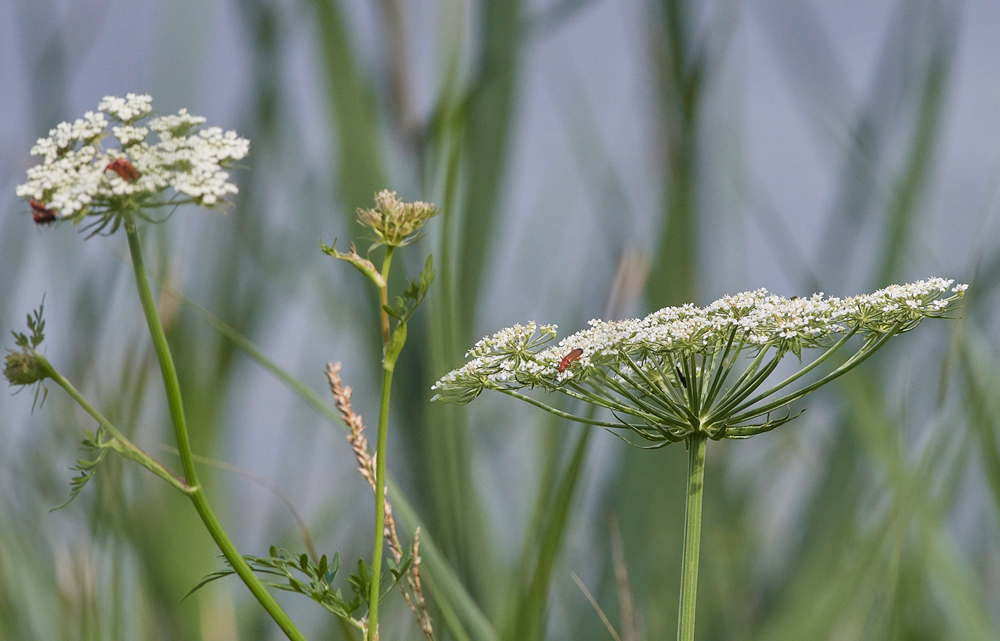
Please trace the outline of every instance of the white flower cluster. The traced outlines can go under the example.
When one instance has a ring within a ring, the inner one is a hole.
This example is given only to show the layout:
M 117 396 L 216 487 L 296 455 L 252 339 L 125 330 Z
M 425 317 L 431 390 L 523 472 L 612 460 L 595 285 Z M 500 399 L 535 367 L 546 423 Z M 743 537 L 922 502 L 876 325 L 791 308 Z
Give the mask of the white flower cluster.
M 775 364 L 788 351 L 800 356 L 804 348 L 829 348 L 846 336 L 858 335 L 870 345 L 878 339 L 911 330 L 924 318 L 944 317 L 968 286 L 952 286 L 952 280 L 934 278 L 905 285 L 894 285 L 871 294 L 844 298 L 816 296 L 788 299 L 760 290 L 727 296 L 702 309 L 691 305 L 664 308 L 641 319 L 617 321 L 590 320 L 590 327 L 561 340 L 556 346 L 542 347 L 555 336 L 555 326 L 543 326 L 537 335 L 535 323 L 514 326 L 482 340 L 467 354 L 473 359 L 434 384 L 435 400 L 462 403 L 471 401 L 484 389 L 511 391 L 529 386 L 585 396 L 580 386 L 589 383 L 598 397 L 610 386 L 625 386 L 614 394 L 615 403 L 630 397 L 629 384 L 641 378 L 641 389 L 633 390 L 635 397 L 657 393 L 651 386 L 654 379 L 687 388 L 688 382 L 679 369 L 689 364 L 688 377 L 702 377 L 702 364 L 708 376 L 727 366 L 744 351 L 755 355 L 773 348 Z M 725 353 L 721 360 L 712 356 Z
M 112 96 L 106 96 L 97 107 L 99 111 L 106 113 L 116 120 L 123 122 L 131 122 L 148 116 L 152 110 L 152 99 L 150 95 L 129 93 L 123 98 Z
M 78 221 L 89 215 L 115 218 L 128 210 L 192 203 L 209 207 L 217 206 L 224 197 L 239 192 L 223 168 L 247 156 L 250 142 L 233 132 L 214 127 L 203 130 L 196 129 L 206 120 L 182 110 L 176 115 L 152 118 L 152 98 L 147 95 L 128 94 L 125 98 L 108 96 L 101 101 L 97 112 L 88 112 L 74 123 L 60 123 L 47 137 L 38 140 L 30 152 L 44 160 L 28 170 L 28 182 L 17 187 L 17 196 L 31 200 L 33 209 L 43 208 L 62 218 Z M 110 136 L 118 145 L 107 148 L 102 144 L 109 136 L 110 123 Z M 146 141 L 151 129 L 159 140 Z M 144 125 L 138 122 L 148 118 Z

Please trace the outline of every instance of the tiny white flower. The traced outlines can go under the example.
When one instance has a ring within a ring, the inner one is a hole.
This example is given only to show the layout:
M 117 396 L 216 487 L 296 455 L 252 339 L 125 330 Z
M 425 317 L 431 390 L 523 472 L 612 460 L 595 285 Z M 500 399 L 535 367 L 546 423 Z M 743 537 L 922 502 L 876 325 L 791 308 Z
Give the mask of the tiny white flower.
M 152 99 L 150 95 L 129 93 L 123 98 L 107 95 L 99 105 L 98 109 L 115 119 L 124 122 L 129 122 L 143 118 L 150 114 Z

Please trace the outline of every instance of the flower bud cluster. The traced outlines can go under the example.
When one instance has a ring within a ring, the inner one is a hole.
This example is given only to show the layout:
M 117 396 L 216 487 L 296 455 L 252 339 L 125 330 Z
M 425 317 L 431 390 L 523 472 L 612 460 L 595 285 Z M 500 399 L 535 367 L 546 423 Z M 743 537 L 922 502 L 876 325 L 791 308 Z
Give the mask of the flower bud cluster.
M 44 160 L 28 170 L 28 181 L 16 188 L 18 197 L 35 201 L 64 219 L 79 221 L 88 215 L 119 216 L 123 211 L 190 203 L 211 207 L 218 206 L 223 198 L 238 191 L 223 168 L 247 156 L 250 142 L 233 132 L 214 127 L 199 130 L 205 119 L 182 110 L 173 116 L 152 117 L 152 98 L 147 95 L 128 94 L 125 98 L 109 96 L 102 99 L 97 112 L 89 112 L 73 123 L 61 123 L 51 130 L 48 137 L 39 139 L 30 152 Z M 147 140 L 151 131 L 155 133 L 155 140 Z M 117 144 L 106 147 L 108 138 Z
M 544 347 L 555 335 L 555 326 L 517 325 L 480 341 L 467 355 L 472 360 L 441 378 L 433 387 L 436 400 L 459 403 L 471 402 L 484 388 L 510 392 L 526 387 L 557 391 L 653 422 L 697 423 L 707 417 L 724 424 L 729 417 L 713 412 L 712 401 L 725 398 L 726 378 L 743 352 L 753 361 L 751 375 L 733 383 L 733 389 L 744 387 L 718 403 L 742 411 L 748 408 L 739 403 L 764 381 L 783 356 L 790 352 L 800 357 L 803 349 L 840 347 L 844 338 L 859 336 L 864 349 L 876 350 L 888 337 L 911 330 L 924 318 L 946 317 L 967 287 L 946 279 L 934 278 L 905 285 L 894 285 L 870 294 L 844 298 L 816 296 L 789 299 L 773 295 L 762 289 L 725 297 L 703 308 L 688 305 L 664 308 L 641 319 L 614 321 L 590 320 L 590 327 L 561 340 L 557 345 Z M 766 352 L 771 360 L 763 367 L 761 358 Z M 664 397 L 646 402 L 648 397 Z
M 433 204 L 418 201 L 414 202 L 405 202 L 398 199 L 395 191 L 382 190 L 375 197 L 376 205 L 374 209 L 358 209 L 359 222 L 372 230 L 377 245 L 385 245 L 391 247 L 399 247 L 411 244 L 419 239 L 419 232 L 427 221 L 438 213 Z
M 5 358 L 4 376 L 12 386 L 28 386 L 39 382 L 51 376 L 49 370 L 45 367 L 34 353 L 25 350 L 21 352 L 9 352 Z

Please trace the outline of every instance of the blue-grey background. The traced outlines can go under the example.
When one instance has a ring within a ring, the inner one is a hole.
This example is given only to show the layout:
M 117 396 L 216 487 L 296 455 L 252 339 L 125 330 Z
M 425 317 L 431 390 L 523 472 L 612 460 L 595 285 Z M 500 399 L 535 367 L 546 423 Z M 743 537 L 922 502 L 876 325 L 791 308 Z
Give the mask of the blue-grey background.
M 412 276 L 432 251 L 440 274 L 409 340 L 394 391 L 388 464 L 495 639 L 611 639 L 570 573 L 579 574 L 623 639 L 670 639 L 676 622 L 685 457 L 681 448 L 639 453 L 600 431 L 581 444 L 581 428 L 557 423 L 510 399 L 485 396 L 464 410 L 429 405 L 430 387 L 478 337 L 519 321 L 557 322 L 567 334 L 594 317 L 639 315 L 668 304 L 705 304 L 724 294 L 763 287 L 783 295 L 848 295 L 938 274 L 972 284 L 960 320 L 928 323 L 810 402 L 802 419 L 753 441 L 709 445 L 698 633 L 699 639 L 996 639 L 1000 628 L 1000 472 L 996 200 L 1000 169 L 1000 5 L 993 0 L 695 2 L 691 0 L 418 1 L 387 0 L 95 1 L 3 0 L 0 11 L 0 325 L 17 330 L 45 295 L 48 357 L 104 412 L 154 455 L 175 464 L 158 372 L 143 325 L 122 235 L 86 240 L 68 225 L 39 229 L 13 191 L 33 161 L 27 150 L 57 122 L 78 118 L 108 94 L 150 93 L 159 114 L 185 108 L 252 139 L 251 156 L 235 177 L 242 191 L 227 213 L 182 210 L 145 236 L 153 272 L 254 342 L 280 366 L 325 396 L 324 363 L 340 359 L 358 409 L 374 429 L 380 364 L 375 305 L 356 272 L 320 253 L 317 240 L 365 243 L 353 212 L 384 186 L 445 208 L 396 269 Z M 220 562 L 188 505 L 136 470 L 109 459 L 76 503 L 60 511 L 87 418 L 57 387 L 32 414 L 30 393 L 0 398 L 0 637 L 14 639 L 277 639 L 279 634 L 235 580 L 179 599 Z M 299 551 L 303 543 L 280 490 L 303 515 L 321 552 L 341 551 L 347 561 L 370 554 L 371 494 L 357 472 L 343 432 L 170 295 L 159 301 L 182 377 L 196 451 L 254 474 L 257 480 L 206 466 L 206 481 L 239 548 L 262 555 L 272 542 Z M 280 597 L 311 639 L 345 638 L 334 619 L 304 598 Z M 428 592 L 439 638 L 491 638 L 464 619 L 449 626 L 447 595 Z M 388 600 L 383 639 L 421 638 L 401 598 Z

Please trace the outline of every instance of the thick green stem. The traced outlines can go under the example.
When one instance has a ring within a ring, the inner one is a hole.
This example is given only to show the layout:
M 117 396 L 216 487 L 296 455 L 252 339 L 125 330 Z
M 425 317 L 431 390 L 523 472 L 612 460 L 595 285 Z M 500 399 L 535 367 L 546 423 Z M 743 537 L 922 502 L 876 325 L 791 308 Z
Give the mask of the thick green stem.
M 697 587 L 700 544 L 704 471 L 707 436 L 700 432 L 688 437 L 688 476 L 686 502 L 685 525 L 677 641 L 694 641 Z
M 164 331 L 160 322 L 148 281 L 133 213 L 127 213 L 124 222 L 140 299 L 160 366 L 186 483 L 192 490 L 189 495 L 199 516 L 215 542 L 227 560 L 255 597 L 291 641 L 306 641 L 304 637 L 255 575 L 226 533 L 211 507 L 198 481 L 187 430 L 179 382 Z

